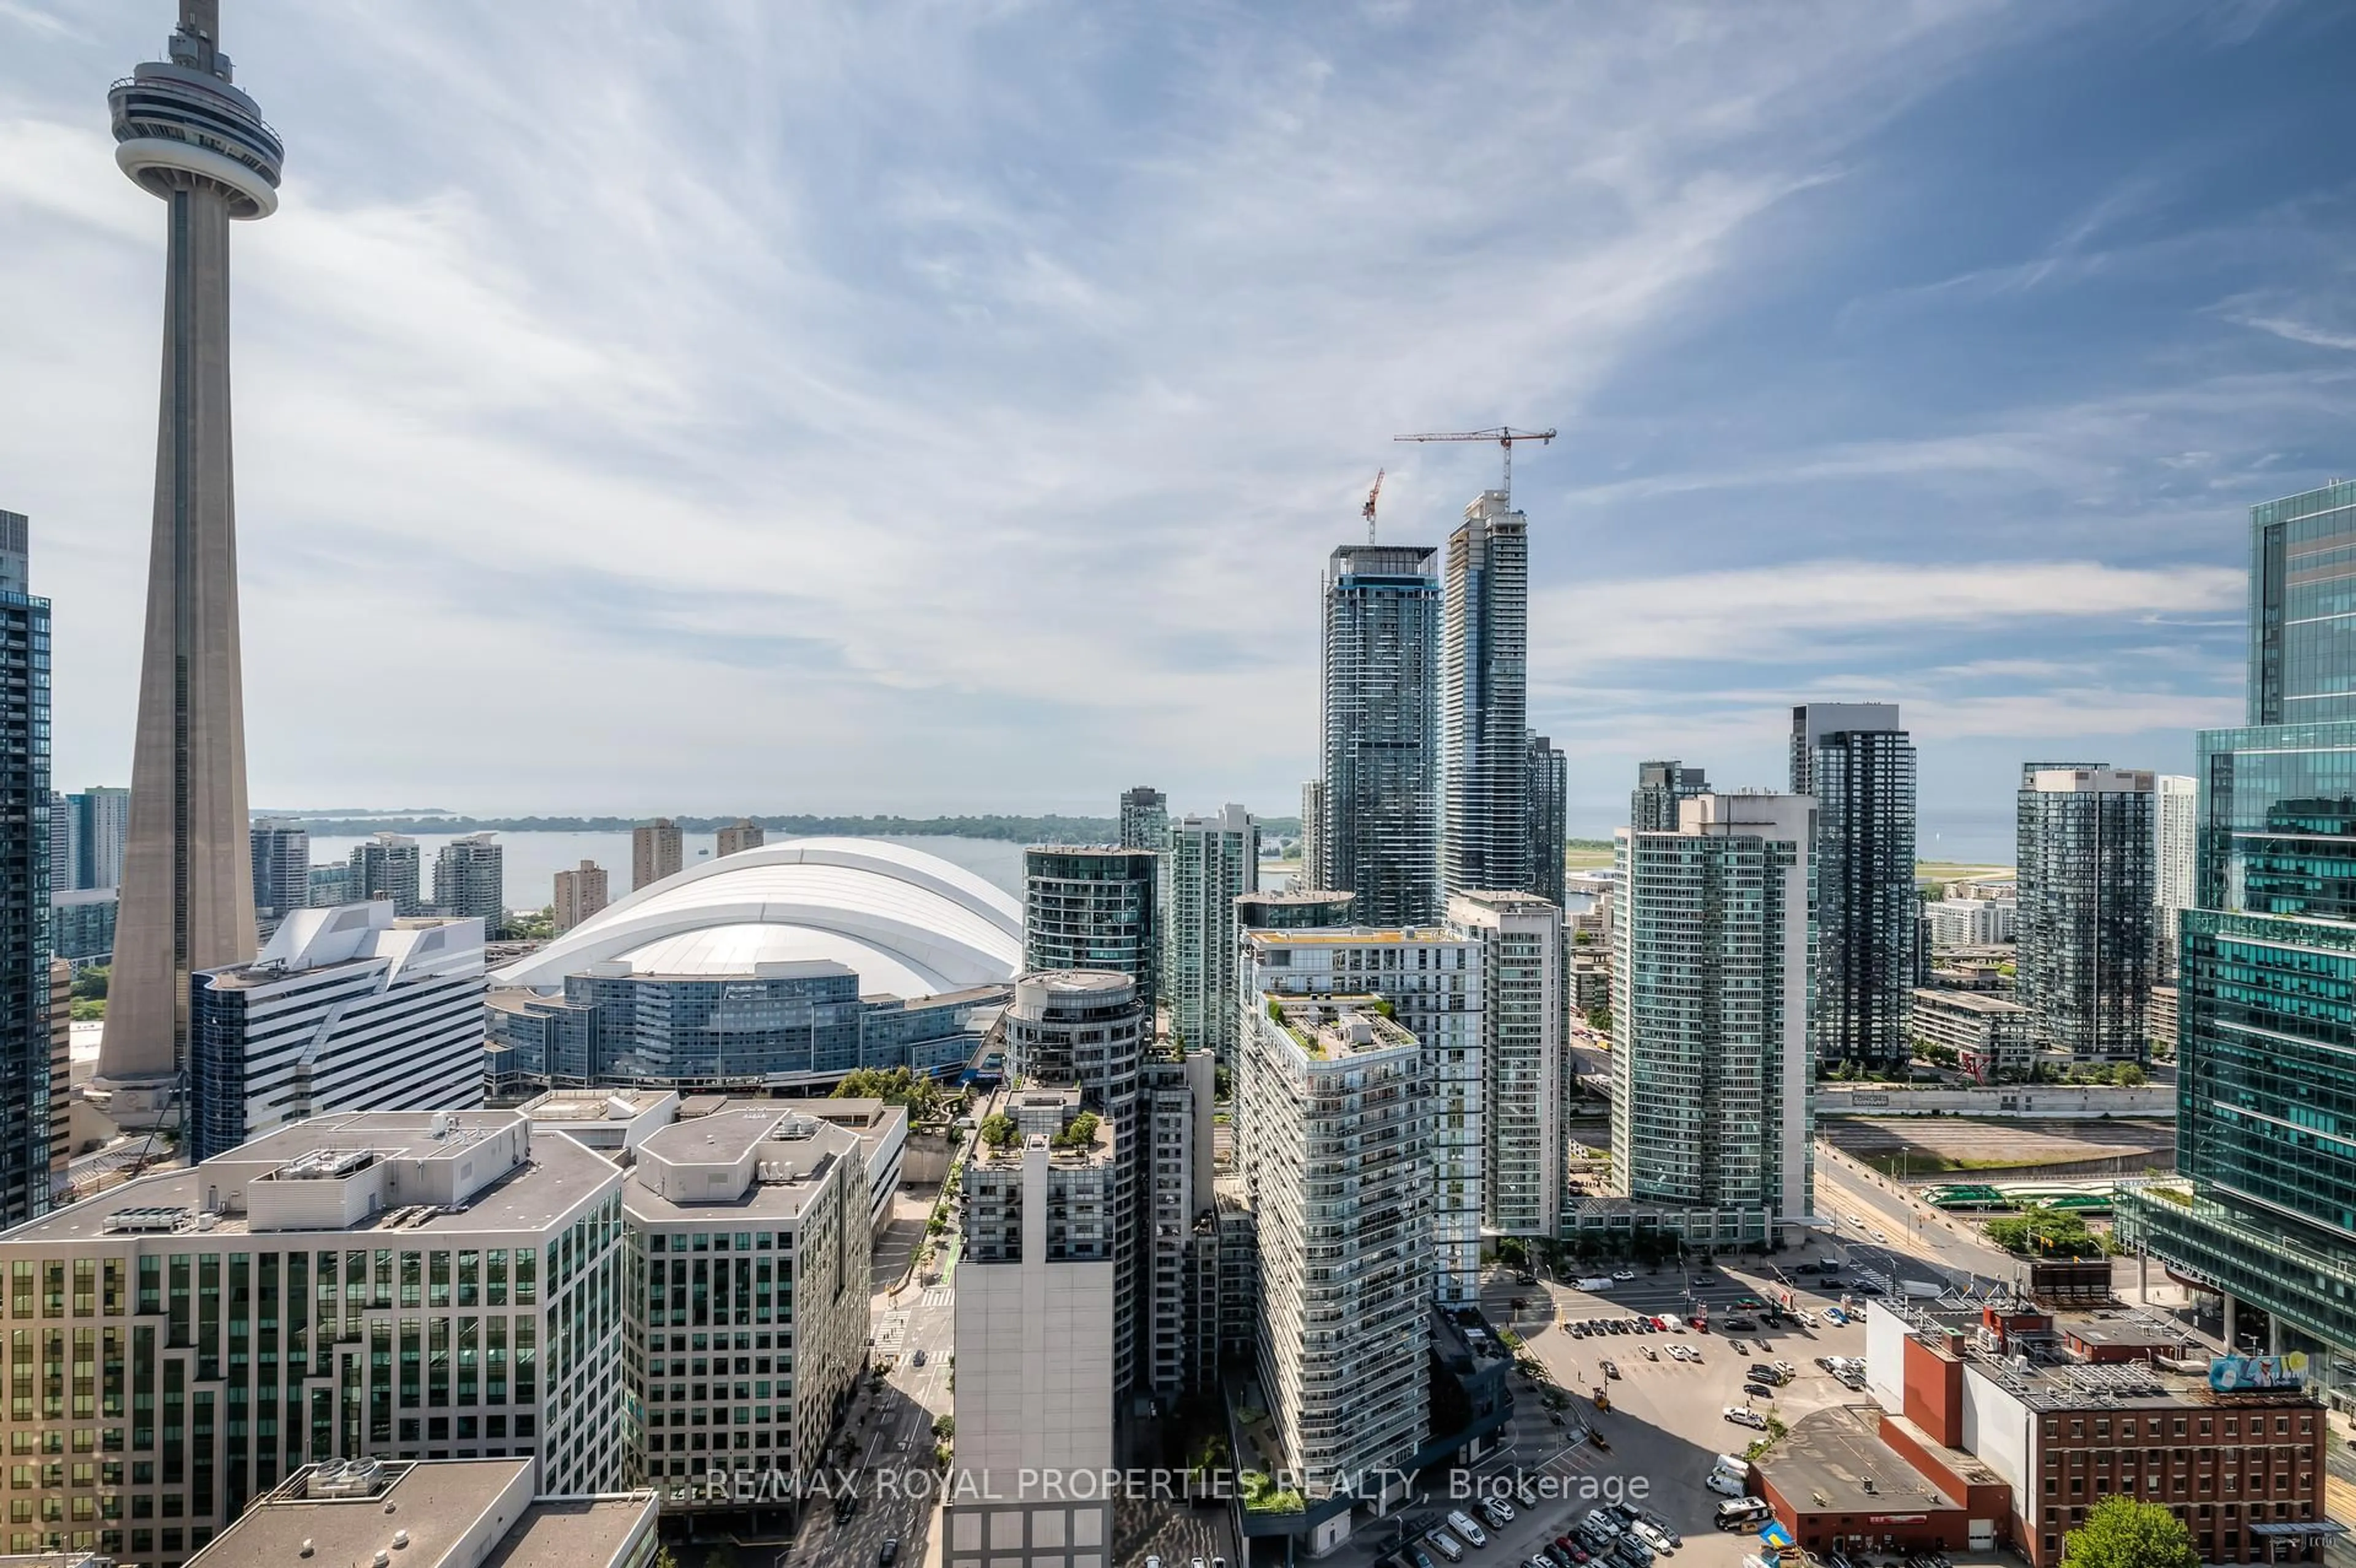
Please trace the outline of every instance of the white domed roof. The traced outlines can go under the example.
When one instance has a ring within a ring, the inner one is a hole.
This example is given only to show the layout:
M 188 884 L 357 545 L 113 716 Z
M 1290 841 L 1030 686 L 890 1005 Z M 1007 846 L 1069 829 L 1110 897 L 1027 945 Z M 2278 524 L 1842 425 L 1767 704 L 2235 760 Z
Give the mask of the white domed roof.
M 1020 966 L 1022 916 L 1016 901 L 975 874 L 929 854 L 881 839 L 818 837 L 780 842 L 705 861 L 624 898 L 492 977 L 495 984 L 552 990 L 594 964 L 623 960 L 639 974 L 748 975 L 758 963 L 832 958 L 859 972 L 862 992 L 916 997 L 1011 980 Z

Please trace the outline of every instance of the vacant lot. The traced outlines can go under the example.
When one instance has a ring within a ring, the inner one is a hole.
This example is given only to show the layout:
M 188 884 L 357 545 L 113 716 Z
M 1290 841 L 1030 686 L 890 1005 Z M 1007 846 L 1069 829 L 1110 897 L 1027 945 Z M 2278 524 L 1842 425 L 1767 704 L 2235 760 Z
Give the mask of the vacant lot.
M 1892 1175 L 1927 1179 L 1943 1174 L 2053 1164 L 2148 1154 L 2158 1168 L 2170 1165 L 2174 1129 L 2166 1122 L 2126 1120 L 1963 1118 L 1944 1117 L 1828 1118 L 1819 1126 L 1819 1135 L 1847 1153 Z

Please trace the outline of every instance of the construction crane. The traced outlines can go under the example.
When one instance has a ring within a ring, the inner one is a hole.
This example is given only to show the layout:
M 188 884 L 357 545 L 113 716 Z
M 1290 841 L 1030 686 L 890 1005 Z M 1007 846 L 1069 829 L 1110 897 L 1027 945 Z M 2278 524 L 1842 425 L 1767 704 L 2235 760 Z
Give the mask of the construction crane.
M 1379 469 L 1376 477 L 1361 511 L 1367 525 L 1369 546 L 1375 544 L 1376 537 L 1376 505 L 1385 472 Z
M 1500 445 L 1504 453 L 1502 491 L 1510 500 L 1511 455 L 1514 443 L 1518 441 L 1537 441 L 1543 444 L 1549 444 L 1558 432 L 1554 427 L 1542 431 L 1518 431 L 1506 426 L 1494 429 L 1460 432 L 1430 432 L 1396 435 L 1393 439 L 1398 442 L 1434 443 L 1494 442 Z

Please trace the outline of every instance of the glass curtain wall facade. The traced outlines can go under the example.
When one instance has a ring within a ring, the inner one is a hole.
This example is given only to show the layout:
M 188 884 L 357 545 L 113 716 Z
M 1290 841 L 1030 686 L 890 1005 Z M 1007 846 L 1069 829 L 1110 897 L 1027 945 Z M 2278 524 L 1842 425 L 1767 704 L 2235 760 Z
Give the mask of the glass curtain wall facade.
M 1622 832 L 1617 848 L 1623 889 L 1613 928 L 1618 948 L 1612 999 L 1619 1037 L 1612 1056 L 1613 1159 L 1627 1195 L 1641 1200 L 1708 1209 L 1762 1209 L 1789 1218 L 1811 1212 L 1809 1008 L 1811 933 L 1807 898 L 1815 827 L 1805 796 L 1698 796 L 1698 820 L 1688 832 Z
M 1321 719 L 1323 778 L 1315 810 L 1320 836 L 1313 881 L 1355 895 L 1355 918 L 1371 925 L 1393 927 L 1436 923 L 1442 910 L 1440 888 L 1439 656 L 1441 639 L 1441 593 L 1433 547 L 1345 546 L 1333 551 L 1323 589 Z
M 1631 829 L 1635 832 L 1675 832 L 1678 829 L 1680 802 L 1708 792 L 1704 770 L 1672 760 L 1641 762 L 1637 786 L 1631 794 Z
M 2145 1055 L 2148 1004 L 2155 969 L 2155 775 L 2149 772 L 2115 770 L 2104 763 L 2027 763 L 2018 796 L 2018 999 L 2031 1009 L 2040 1047 L 2083 1061 L 2136 1061 Z
M 1160 857 L 1154 850 L 1097 847 L 1045 847 L 1026 848 L 1024 865 L 1023 970 L 1092 970 L 1124 974 L 1137 981 L 1146 1016 L 1151 1019 L 1161 997 Z
M 1182 1048 L 1211 1051 L 1220 1067 L 1233 1067 L 1237 1042 L 1237 899 L 1258 890 L 1258 823 L 1240 805 L 1228 805 L 1216 816 L 1184 817 L 1165 830 L 1163 913 L 1165 917 L 1163 978 L 1172 1034 Z
M 1532 735 L 1528 741 L 1526 789 L 1529 857 L 1533 876 L 1528 889 L 1559 907 L 1565 902 L 1568 779 L 1566 755 L 1545 736 Z
M 2253 507 L 2249 712 L 2256 724 L 2199 735 L 2195 905 L 2180 917 L 2178 1182 L 2140 1184 L 2121 1194 L 2120 1236 L 2223 1294 L 2237 1339 L 2255 1321 L 2244 1307 L 2266 1314 L 2260 1349 L 2316 1351 L 2312 1374 L 2340 1410 L 2356 1403 L 2356 484 L 2344 484 Z
M 50 607 L 48 599 L 0 589 L 0 1227 L 48 1212 L 50 1200 L 49 1146 L 51 1114 L 51 944 Z M 20 516 L 14 550 L 21 572 L 25 544 Z
M 1510 509 L 1505 494 L 1490 490 L 1474 500 L 1447 543 L 1443 622 L 1441 786 L 1445 817 L 1442 828 L 1443 882 L 1448 895 L 1475 891 L 1526 891 L 1531 887 L 1527 788 L 1528 538 L 1525 515 Z
M 1889 726 L 1804 733 L 1804 708 L 1795 709 L 1794 790 L 1818 801 L 1815 1050 L 1820 1067 L 1842 1061 L 1890 1070 L 1902 1069 L 1912 1054 L 1911 1018 L 1919 906 L 1915 887 L 1917 755 L 1891 705 L 1853 705 L 1888 708 Z

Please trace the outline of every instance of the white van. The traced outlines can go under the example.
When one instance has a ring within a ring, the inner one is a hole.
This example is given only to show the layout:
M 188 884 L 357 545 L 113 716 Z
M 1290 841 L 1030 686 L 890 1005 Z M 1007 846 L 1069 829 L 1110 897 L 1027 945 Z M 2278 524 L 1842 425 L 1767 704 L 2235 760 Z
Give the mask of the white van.
M 1456 1538 L 1444 1530 L 1433 1530 L 1427 1533 L 1427 1541 L 1451 1563 L 1458 1563 L 1463 1560 L 1464 1549 Z
M 1487 1545 L 1486 1537 L 1481 1527 L 1467 1514 L 1461 1510 L 1451 1510 L 1447 1517 L 1448 1526 L 1472 1546 L 1478 1548 Z
M 1746 1484 L 1743 1477 L 1728 1474 L 1722 1470 L 1713 1470 L 1704 1482 L 1707 1488 L 1712 1492 L 1730 1499 L 1738 1499 L 1746 1495 Z
M 1751 1466 L 1749 1460 L 1741 1456 L 1729 1453 L 1720 1453 L 1715 1457 L 1714 1470 L 1719 1473 L 1730 1474 L 1739 1479 L 1747 1479 Z

